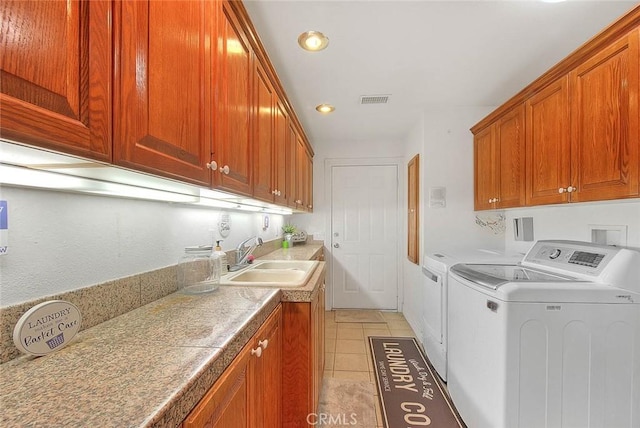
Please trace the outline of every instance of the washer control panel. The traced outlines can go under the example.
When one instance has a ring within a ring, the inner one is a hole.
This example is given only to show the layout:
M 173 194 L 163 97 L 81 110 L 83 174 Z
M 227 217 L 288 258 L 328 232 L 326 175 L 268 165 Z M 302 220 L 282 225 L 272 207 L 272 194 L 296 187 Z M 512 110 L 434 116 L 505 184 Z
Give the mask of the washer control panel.
M 620 249 L 613 247 L 574 241 L 538 241 L 525 257 L 524 262 L 537 265 L 543 267 L 560 269 L 569 273 L 573 273 L 594 276 L 598 276 L 607 264 Z

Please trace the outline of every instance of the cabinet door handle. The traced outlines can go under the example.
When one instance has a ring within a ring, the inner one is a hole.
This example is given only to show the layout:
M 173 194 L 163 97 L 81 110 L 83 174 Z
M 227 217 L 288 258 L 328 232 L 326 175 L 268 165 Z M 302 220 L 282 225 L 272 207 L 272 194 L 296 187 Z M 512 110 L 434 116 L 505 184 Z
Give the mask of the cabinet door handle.
M 261 357 L 263 349 L 259 346 L 256 348 L 251 350 L 251 355 L 256 355 L 258 358 Z
M 219 170 L 220 172 L 226 174 L 224 175 L 228 175 L 230 171 L 230 169 L 228 165 L 223 166 L 225 167 L 220 167 Z
M 206 167 L 214 171 L 218 169 L 217 162 L 216 162 L 212 160 L 211 162 L 206 164 Z
M 263 340 L 258 342 L 258 345 L 264 349 L 266 350 L 268 346 L 269 342 L 268 338 Z

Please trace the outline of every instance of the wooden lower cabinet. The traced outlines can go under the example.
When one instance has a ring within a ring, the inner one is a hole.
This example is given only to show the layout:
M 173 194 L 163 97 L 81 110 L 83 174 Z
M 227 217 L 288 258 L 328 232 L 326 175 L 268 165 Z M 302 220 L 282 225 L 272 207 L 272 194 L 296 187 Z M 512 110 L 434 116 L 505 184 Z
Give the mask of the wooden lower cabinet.
M 203 398 L 182 423 L 182 428 L 276 428 L 281 426 L 282 392 L 281 388 L 282 370 L 282 306 L 279 305 L 243 349 Z
M 322 284 L 315 298 L 310 302 L 283 302 L 283 375 L 282 379 L 283 399 L 283 427 L 288 428 L 308 427 L 313 425 L 309 422 L 314 422 L 318 419 L 308 416 L 318 412 L 318 405 L 324 370 L 324 347 L 325 285 Z

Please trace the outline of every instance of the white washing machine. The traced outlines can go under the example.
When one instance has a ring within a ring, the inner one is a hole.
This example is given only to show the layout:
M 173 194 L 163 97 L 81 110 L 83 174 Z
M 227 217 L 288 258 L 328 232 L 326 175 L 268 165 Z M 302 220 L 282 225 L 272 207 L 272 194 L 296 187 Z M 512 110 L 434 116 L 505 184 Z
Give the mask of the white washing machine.
M 492 263 L 514 263 L 522 259 L 523 254 L 509 255 L 492 250 L 482 249 L 474 249 L 470 250 L 458 250 L 443 252 L 435 252 L 424 255 L 422 270 L 424 277 L 423 283 L 424 289 L 422 311 L 423 334 L 422 342 L 428 357 L 430 361 L 442 379 L 447 381 L 447 289 L 449 269 L 455 264 L 464 262 L 473 263 L 477 262 Z
M 458 264 L 451 268 L 449 278 L 448 355 L 448 389 L 457 409 L 469 428 L 532 427 L 603 427 L 640 427 L 640 253 L 632 250 L 572 241 L 538 241 L 518 265 L 486 265 Z

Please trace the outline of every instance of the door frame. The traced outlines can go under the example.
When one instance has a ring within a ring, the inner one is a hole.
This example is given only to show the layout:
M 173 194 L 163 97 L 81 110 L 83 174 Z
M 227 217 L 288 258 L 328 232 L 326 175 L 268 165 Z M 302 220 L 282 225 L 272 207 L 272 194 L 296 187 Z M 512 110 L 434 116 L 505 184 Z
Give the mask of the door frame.
M 404 222 L 401 214 L 405 196 L 404 194 L 405 170 L 405 161 L 403 157 L 384 157 L 380 158 L 326 158 L 324 164 L 325 196 L 329 210 L 325 218 L 325 229 L 327 232 L 325 243 L 325 250 L 329 253 L 326 261 L 329 261 L 328 274 L 326 277 L 326 299 L 327 305 L 326 310 L 333 309 L 333 300 L 334 296 L 332 280 L 333 276 L 333 252 L 332 241 L 333 235 L 332 224 L 333 200 L 332 177 L 333 167 L 338 166 L 396 166 L 398 174 L 398 180 L 397 203 L 396 207 L 398 216 L 397 233 L 399 243 L 396 254 L 397 266 L 397 298 L 396 307 L 398 312 L 402 312 L 402 304 L 404 300 L 404 287 L 402 283 L 404 265 L 402 262 L 402 254 L 406 244 L 406 238 L 403 233 Z

